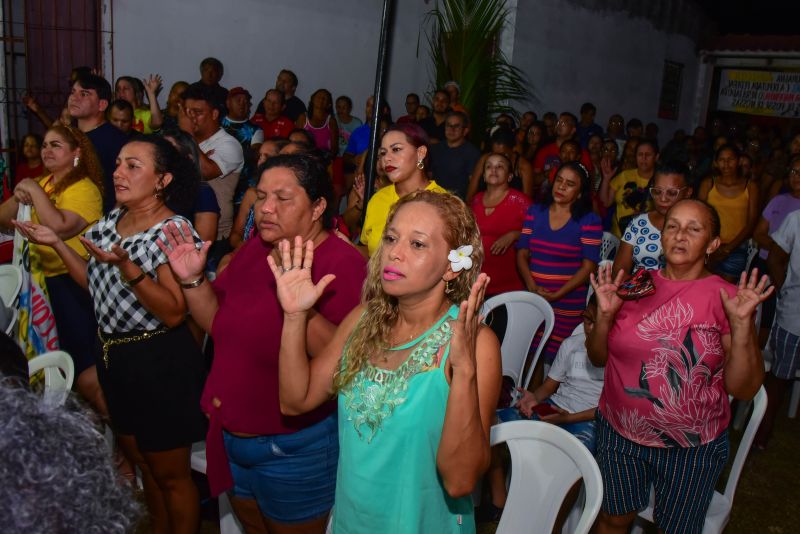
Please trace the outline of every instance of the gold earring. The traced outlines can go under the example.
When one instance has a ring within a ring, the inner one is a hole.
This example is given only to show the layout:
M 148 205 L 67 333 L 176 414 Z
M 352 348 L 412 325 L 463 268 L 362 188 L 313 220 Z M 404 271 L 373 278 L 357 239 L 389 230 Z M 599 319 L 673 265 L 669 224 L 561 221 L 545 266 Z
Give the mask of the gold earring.
M 450 280 L 446 280 L 445 283 L 445 293 L 447 294 L 451 294 L 454 290 L 454 289 L 451 284 L 451 282 Z
M 424 168 L 424 161 L 421 159 L 419 159 L 416 165 L 419 170 L 423 170 Z

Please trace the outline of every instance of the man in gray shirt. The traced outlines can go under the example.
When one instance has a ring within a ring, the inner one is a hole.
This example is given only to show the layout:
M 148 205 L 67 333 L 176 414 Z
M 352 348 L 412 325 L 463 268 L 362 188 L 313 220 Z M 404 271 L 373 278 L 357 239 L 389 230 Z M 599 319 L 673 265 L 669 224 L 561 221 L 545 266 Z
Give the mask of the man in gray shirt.
M 465 198 L 470 176 L 476 164 L 480 158 L 480 151 L 466 139 L 469 132 L 469 119 L 464 112 L 452 111 L 447 114 L 445 121 L 445 142 L 433 144 L 429 148 L 430 160 L 430 174 L 435 181 L 444 188 L 463 199 Z

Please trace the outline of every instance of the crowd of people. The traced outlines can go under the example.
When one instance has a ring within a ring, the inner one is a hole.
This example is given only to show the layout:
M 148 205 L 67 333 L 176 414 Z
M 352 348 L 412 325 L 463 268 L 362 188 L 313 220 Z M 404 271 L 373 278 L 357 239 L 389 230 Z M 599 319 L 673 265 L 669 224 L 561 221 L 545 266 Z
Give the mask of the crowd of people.
M 766 448 L 780 397 L 800 367 L 800 324 L 791 303 L 798 301 L 800 209 L 800 133 L 785 143 L 785 132 L 716 120 L 660 144 L 656 124 L 612 114 L 605 129 L 595 122 L 596 106 L 587 102 L 573 112 L 500 114 L 489 131 L 475 135 L 456 80 L 433 92 L 429 107 L 414 92 L 405 97 L 406 114 L 393 121 L 389 103 L 367 99 L 364 121 L 354 116 L 352 99 L 317 88 L 306 104 L 295 95 L 300 81 L 292 71 L 283 69 L 255 107 L 247 87 L 223 88 L 224 65 L 215 58 L 204 59 L 197 82 L 176 81 L 160 109 L 161 76 L 121 76 L 114 85 L 89 68 L 74 69 L 66 108 L 55 121 L 29 96 L 24 103 L 47 126 L 45 135 L 22 138 L 12 191 L 0 206 L 0 224 L 27 237 L 44 273 L 61 343 L 76 363 L 76 390 L 115 432 L 120 472 L 139 469 L 153 532 L 196 532 L 200 499 L 189 466 L 190 445 L 205 438 L 211 494 L 228 493 L 236 515 L 248 532 L 324 532 L 332 507 L 334 532 L 468 532 L 476 529 L 471 491 L 488 470 L 492 500 L 481 510 L 496 520 L 505 506 L 504 465 L 489 448 L 489 427 L 497 421 L 534 417 L 572 431 L 595 454 L 604 479 L 604 498 L 596 532 L 625 532 L 655 487 L 655 522 L 665 532 L 700 532 L 713 490 L 728 455 L 729 396 L 751 399 L 765 379 L 761 348 L 769 341 L 775 361 L 767 383 L 771 404 L 755 445 Z M 533 384 L 509 407 L 500 365 L 501 313 L 489 329 L 478 320 L 483 299 L 509 291 L 530 291 L 551 304 L 556 322 L 538 364 Z M 380 132 L 373 197 L 365 198 L 370 122 L 376 105 Z M 604 232 L 621 240 L 615 256 L 601 265 Z M 20 204 L 32 205 L 32 221 L 15 221 Z

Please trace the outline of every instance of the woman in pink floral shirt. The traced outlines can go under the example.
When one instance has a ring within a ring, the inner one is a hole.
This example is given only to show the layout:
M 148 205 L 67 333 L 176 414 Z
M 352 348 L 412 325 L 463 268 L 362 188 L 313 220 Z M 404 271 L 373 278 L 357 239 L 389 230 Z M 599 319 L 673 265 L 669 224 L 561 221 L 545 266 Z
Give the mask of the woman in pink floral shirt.
M 605 383 L 598 410 L 597 458 L 604 480 L 604 498 L 597 533 L 626 532 L 639 511 L 647 506 L 651 485 L 655 488 L 654 520 L 662 532 L 701 532 L 716 481 L 728 458 L 727 428 L 730 418 L 728 394 L 741 399 L 752 399 L 764 379 L 763 359 L 755 341 L 753 315 L 758 304 L 768 296 L 766 275 L 759 282 L 757 270 L 747 280 L 744 273 L 737 287 L 706 270 L 705 259 L 719 247 L 719 217 L 711 206 L 696 200 L 682 200 L 669 210 L 661 237 L 667 267 L 651 273 L 656 291 L 634 300 L 623 300 L 617 293 L 624 276 L 621 270 L 615 279 L 607 266 L 591 281 L 598 297 L 598 317 L 588 340 L 589 357 L 595 365 L 606 365 Z

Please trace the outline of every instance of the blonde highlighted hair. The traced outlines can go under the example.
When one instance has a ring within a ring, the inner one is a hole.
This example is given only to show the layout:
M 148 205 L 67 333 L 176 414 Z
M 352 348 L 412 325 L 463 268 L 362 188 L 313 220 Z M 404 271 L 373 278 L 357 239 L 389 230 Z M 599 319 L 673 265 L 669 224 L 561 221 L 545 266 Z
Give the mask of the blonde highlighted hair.
M 334 378 L 334 387 L 336 391 L 344 389 L 364 366 L 372 356 L 388 349 L 392 330 L 398 319 L 398 303 L 396 298 L 385 293 L 382 286 L 382 259 L 384 242 L 382 238 L 378 249 L 369 259 L 367 276 L 362 291 L 362 300 L 365 304 L 365 311 L 355 328 L 346 346 L 343 361 Z M 473 250 L 471 257 L 473 264 L 471 269 L 463 271 L 449 283 L 449 289 L 444 294 L 455 305 L 467 299 L 480 271 L 484 255 L 479 230 L 472 212 L 461 199 L 448 193 L 440 193 L 422 190 L 412 193 L 400 199 L 390 210 L 384 230 L 385 234 L 396 214 L 403 206 L 415 202 L 421 202 L 433 206 L 441 218 L 444 237 L 450 249 L 472 244 Z
M 93 143 L 85 134 L 76 128 L 59 124 L 55 124 L 47 130 L 58 134 L 74 150 L 80 147 L 80 154 L 78 158 L 78 164 L 62 179 L 55 185 L 54 194 L 58 194 L 66 189 L 71 185 L 86 177 L 90 178 L 102 194 L 104 189 L 103 178 L 103 170 L 95 151 Z

